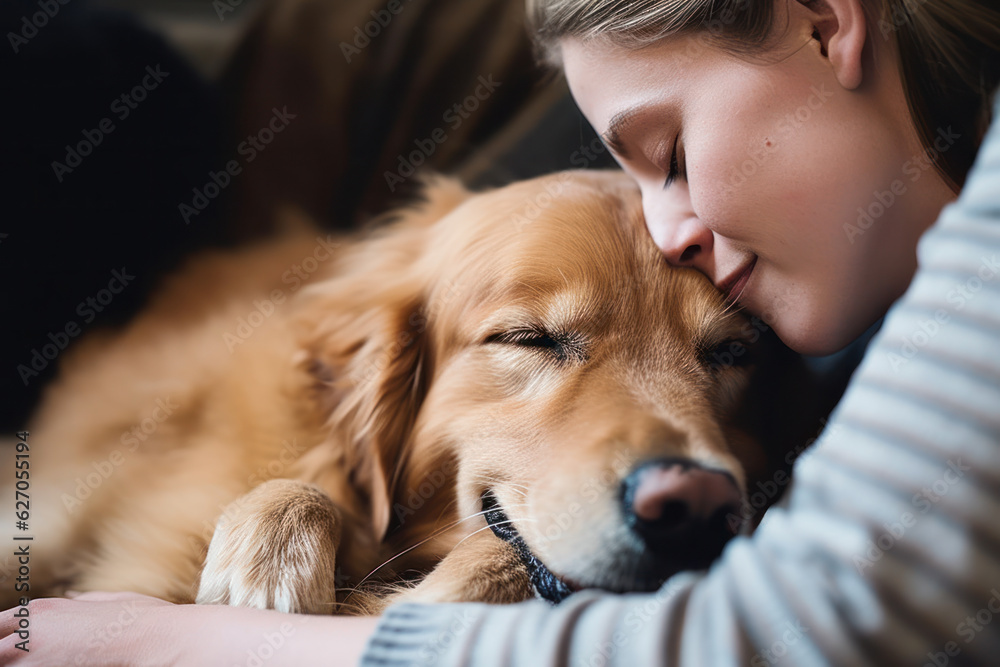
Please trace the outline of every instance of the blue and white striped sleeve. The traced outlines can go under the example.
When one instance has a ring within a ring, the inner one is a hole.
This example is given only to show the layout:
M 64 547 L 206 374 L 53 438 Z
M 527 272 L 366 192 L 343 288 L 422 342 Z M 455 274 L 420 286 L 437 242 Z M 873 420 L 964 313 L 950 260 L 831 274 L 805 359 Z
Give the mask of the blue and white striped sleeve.
M 727 665 L 1000 665 L 1000 126 L 995 122 L 960 197 L 924 236 L 918 247 L 919 269 L 908 291 L 891 309 L 819 442 L 796 463 L 793 487 L 752 538 L 736 538 L 708 574 L 674 576 L 655 594 L 620 596 L 582 591 L 555 608 L 539 601 L 499 608 L 485 605 L 399 605 L 389 610 L 368 646 L 362 665 L 571 665 L 578 667 L 661 665 L 704 667 Z

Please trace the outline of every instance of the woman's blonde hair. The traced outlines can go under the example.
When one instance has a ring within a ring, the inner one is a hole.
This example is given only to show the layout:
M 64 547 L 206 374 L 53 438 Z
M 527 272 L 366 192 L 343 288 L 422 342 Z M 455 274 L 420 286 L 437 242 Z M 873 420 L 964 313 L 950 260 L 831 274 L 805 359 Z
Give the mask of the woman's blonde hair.
M 942 176 L 957 190 L 963 184 L 991 118 L 991 98 L 1000 81 L 1000 11 L 995 0 L 861 0 L 868 18 L 870 39 L 894 40 L 909 110 L 923 144 Z M 764 50 L 775 33 L 777 3 L 764 0 L 526 0 L 529 20 L 542 58 L 552 64 L 559 64 L 558 41 L 563 38 L 602 39 L 630 48 L 640 48 L 671 36 L 700 33 L 721 46 L 744 54 Z M 934 149 L 935 137 L 949 130 L 960 137 L 945 152 Z M 824 0 L 798 0 L 806 5 Z

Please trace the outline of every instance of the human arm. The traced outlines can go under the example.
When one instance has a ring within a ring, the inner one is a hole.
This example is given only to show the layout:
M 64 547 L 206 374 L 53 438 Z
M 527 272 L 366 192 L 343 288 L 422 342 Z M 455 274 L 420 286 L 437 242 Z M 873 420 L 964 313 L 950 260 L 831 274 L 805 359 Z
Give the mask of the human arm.
M 130 593 L 86 593 L 74 599 L 40 599 L 29 602 L 27 652 L 15 646 L 25 638 L 18 636 L 19 618 L 14 616 L 18 608 L 0 612 L 0 665 L 31 667 L 110 665 L 137 667 L 177 665 L 188 667 L 265 664 L 269 667 L 347 666 L 356 664 L 365 642 L 374 627 L 376 619 L 297 615 L 255 609 L 209 605 L 175 605 L 146 596 Z
M 793 488 L 752 538 L 735 539 L 709 574 L 675 576 L 656 594 L 621 596 L 584 592 L 553 608 L 539 601 L 510 607 L 400 605 L 387 611 L 366 651 L 362 665 L 457 664 L 494 665 L 702 665 L 837 664 L 851 665 L 994 664 L 1000 644 L 1000 460 L 1000 127 L 994 125 L 957 205 L 949 206 L 918 246 L 920 268 L 909 290 L 892 308 L 819 443 L 797 463 Z

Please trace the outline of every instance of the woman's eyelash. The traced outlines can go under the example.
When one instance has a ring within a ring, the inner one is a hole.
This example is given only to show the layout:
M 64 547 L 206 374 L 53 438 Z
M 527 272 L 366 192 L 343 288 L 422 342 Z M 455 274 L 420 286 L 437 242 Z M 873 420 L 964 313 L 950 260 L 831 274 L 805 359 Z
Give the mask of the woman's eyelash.
M 677 143 L 678 139 L 676 136 L 675 139 L 674 144 L 671 150 L 671 154 L 667 171 L 667 176 L 664 185 L 664 189 L 669 188 L 671 184 L 675 181 L 680 172 L 677 156 Z

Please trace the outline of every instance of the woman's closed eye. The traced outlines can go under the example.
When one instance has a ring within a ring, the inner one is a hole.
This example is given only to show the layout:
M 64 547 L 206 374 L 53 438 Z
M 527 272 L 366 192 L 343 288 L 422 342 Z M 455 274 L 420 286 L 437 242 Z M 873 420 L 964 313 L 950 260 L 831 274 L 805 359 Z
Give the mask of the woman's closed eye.
M 678 149 L 679 135 L 677 135 L 674 140 L 667 163 L 665 170 L 666 176 L 664 185 L 664 189 L 669 188 L 674 182 L 678 176 L 683 176 L 684 172 L 681 171 L 680 162 L 678 155 Z

